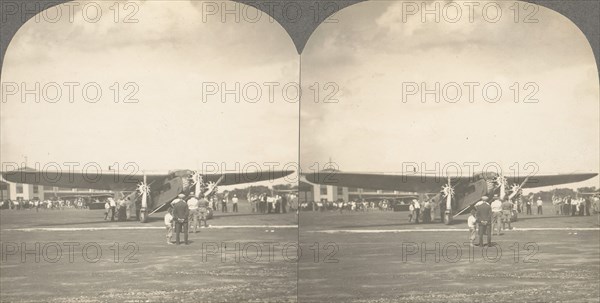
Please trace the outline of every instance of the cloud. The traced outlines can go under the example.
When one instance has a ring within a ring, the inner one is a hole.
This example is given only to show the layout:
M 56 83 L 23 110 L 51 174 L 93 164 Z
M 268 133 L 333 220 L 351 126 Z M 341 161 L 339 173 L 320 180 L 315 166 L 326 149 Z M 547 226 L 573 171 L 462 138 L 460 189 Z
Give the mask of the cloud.
M 331 81 L 338 85 L 341 93 L 347 89 L 353 93 L 340 97 L 339 104 L 302 103 L 301 162 L 312 163 L 333 157 L 343 170 L 376 171 L 400 171 L 402 162 L 411 161 L 431 163 L 458 161 L 499 162 L 505 169 L 517 162 L 523 164 L 534 160 L 545 172 L 567 172 L 597 168 L 600 163 L 597 151 L 599 146 L 598 113 L 599 92 L 597 70 L 589 43 L 576 26 L 563 16 L 542 7 L 537 12 L 538 23 L 514 22 L 509 3 L 499 2 L 504 16 L 498 23 L 490 23 L 481 17 L 450 24 L 446 22 L 422 22 L 419 15 L 411 16 L 404 23 L 402 16 L 403 2 L 374 1 L 362 3 L 342 10 L 336 16 L 339 22 L 318 27 L 303 53 L 303 83 Z M 454 82 L 462 86 L 462 102 L 434 102 L 431 94 L 423 104 L 420 93 L 403 103 L 402 83 L 426 83 L 428 89 Z M 499 84 L 503 95 L 497 103 L 485 102 L 481 89 L 487 83 Z M 467 102 L 465 82 L 479 82 L 474 103 Z M 463 2 L 424 2 L 427 9 L 452 3 L 463 5 Z M 524 98 L 530 95 L 540 101 L 533 104 L 523 104 Z M 514 102 L 518 90 L 520 102 Z M 479 2 L 481 8 L 490 2 Z M 524 87 L 529 82 L 536 85 Z
M 182 167 L 190 168 L 203 161 L 234 162 L 269 161 L 288 162 L 297 160 L 298 103 L 285 102 L 281 89 L 284 84 L 298 82 L 298 55 L 289 38 L 279 25 L 264 19 L 257 23 L 239 22 L 222 22 L 218 19 L 202 21 L 201 3 L 194 1 L 145 1 L 132 3 L 139 8 L 135 16 L 139 23 L 114 22 L 111 9 L 113 2 L 98 2 L 105 13 L 99 22 L 91 23 L 80 17 L 55 23 L 29 21 L 19 31 L 9 46 L 2 71 L 2 82 L 24 83 L 31 89 L 37 81 L 41 86 L 56 81 L 62 88 L 62 99 L 57 103 L 28 101 L 21 104 L 19 96 L 12 96 L 2 106 L 2 161 L 20 161 L 24 153 L 32 161 L 94 161 L 109 165 L 114 162 L 134 161 L 147 169 Z M 93 82 L 100 86 L 102 95 L 96 103 L 86 102 L 82 97 L 82 86 Z M 259 84 L 261 92 L 260 100 L 254 103 L 244 96 L 241 88 L 250 83 Z M 68 103 L 66 82 L 79 82 L 74 103 Z M 221 103 L 221 89 L 236 89 L 241 103 L 237 103 L 230 97 Z M 209 101 L 206 95 L 206 83 L 218 85 L 219 93 Z M 272 92 L 265 86 L 264 82 L 275 82 L 279 86 Z M 138 103 L 122 103 L 126 95 L 137 99 Z M 269 102 L 270 93 L 274 102 Z

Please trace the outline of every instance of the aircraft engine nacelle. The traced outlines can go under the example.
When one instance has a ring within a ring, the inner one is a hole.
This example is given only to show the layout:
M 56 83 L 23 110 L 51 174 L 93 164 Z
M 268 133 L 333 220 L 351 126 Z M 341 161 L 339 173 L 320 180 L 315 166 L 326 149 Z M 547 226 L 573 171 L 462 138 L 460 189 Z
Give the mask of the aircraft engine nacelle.
M 152 205 L 149 204 L 149 207 L 153 207 L 158 206 L 171 201 L 184 191 L 184 182 L 182 177 L 175 176 L 165 180 L 163 184 L 155 191 L 153 187 L 152 201 Z

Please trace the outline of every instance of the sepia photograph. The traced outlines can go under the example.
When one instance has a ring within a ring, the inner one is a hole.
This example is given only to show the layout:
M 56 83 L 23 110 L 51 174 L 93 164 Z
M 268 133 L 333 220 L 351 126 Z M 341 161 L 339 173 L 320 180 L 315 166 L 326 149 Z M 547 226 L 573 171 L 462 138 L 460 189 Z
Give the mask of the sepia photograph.
M 303 254 L 300 261 L 298 282 L 299 302 L 598 302 L 600 238 L 598 234 L 599 102 L 598 70 L 591 46 L 578 28 L 565 17 L 546 8 L 522 2 L 419 2 L 367 1 L 345 8 L 334 15 L 336 22 L 323 22 L 309 39 L 302 56 L 302 83 L 300 159 L 308 200 L 301 204 L 299 238 L 303 251 L 321 249 L 332 256 L 315 267 L 312 256 Z M 327 98 L 306 92 L 316 85 L 332 85 Z
M 254 301 L 287 302 L 297 300 L 297 219 L 292 205 L 298 180 L 298 55 L 286 32 L 266 17 L 257 22 L 226 22 L 205 12 L 221 8 L 221 2 L 183 1 L 93 2 L 66 2 L 32 17 L 16 32 L 5 54 L 2 69 L 1 139 L 3 202 L 0 212 L 2 245 L 1 302 L 237 302 Z M 240 8 L 242 4 L 228 3 L 228 9 Z
M 600 50 L 600 2 L 591 1 L 545 1 L 257 0 L 97 1 L 8 0 L 0 2 L 0 302 L 549 302 L 600 302 L 600 79 L 598 69 Z

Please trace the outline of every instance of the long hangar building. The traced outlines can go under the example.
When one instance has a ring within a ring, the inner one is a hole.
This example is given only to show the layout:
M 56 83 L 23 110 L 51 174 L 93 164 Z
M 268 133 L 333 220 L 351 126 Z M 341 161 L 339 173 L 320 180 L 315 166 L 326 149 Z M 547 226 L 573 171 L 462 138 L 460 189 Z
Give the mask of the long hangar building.
M 3 180 L 0 180 L 0 201 L 9 199 L 12 200 L 32 200 L 37 199 L 41 200 L 65 197 L 89 197 L 104 194 L 110 195 L 113 193 L 108 190 L 101 190 L 72 188 L 53 187 L 38 185 L 15 183 L 7 182 Z
M 342 199 L 347 202 L 352 200 L 357 201 L 360 199 L 364 199 L 368 201 L 386 199 L 401 199 L 409 197 L 418 196 L 418 193 L 410 193 L 391 190 L 379 190 L 356 188 L 343 187 L 339 186 L 314 184 L 306 181 L 307 180 L 301 180 L 299 186 L 299 202 L 308 202 L 327 201 L 334 202 Z

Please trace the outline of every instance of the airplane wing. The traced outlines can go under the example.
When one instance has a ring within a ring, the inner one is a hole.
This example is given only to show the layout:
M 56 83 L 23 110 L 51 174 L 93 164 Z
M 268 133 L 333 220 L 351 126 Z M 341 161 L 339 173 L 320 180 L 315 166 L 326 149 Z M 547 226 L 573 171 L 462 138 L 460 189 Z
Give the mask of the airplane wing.
M 70 188 L 77 188 L 120 191 L 127 190 L 133 190 L 144 178 L 144 174 L 140 173 L 132 173 L 112 171 L 98 173 L 94 171 L 87 172 L 65 171 L 41 171 L 29 168 L 16 170 L 7 172 L 2 172 L 2 177 L 7 181 L 17 183 L 33 184 L 46 186 Z M 169 174 L 167 173 L 146 174 L 148 183 L 166 178 Z
M 567 174 L 545 175 L 533 175 L 529 177 L 507 177 L 507 181 L 511 184 L 520 184 L 525 182 L 522 188 L 532 188 L 548 186 L 584 181 L 594 177 L 599 174 L 593 173 L 580 173 L 578 174 Z
M 2 172 L 2 177 L 7 181 L 18 183 L 32 184 L 70 188 L 78 188 L 119 191 L 135 189 L 137 185 L 144 180 L 144 173 L 111 172 L 113 171 L 98 173 L 94 171 L 88 173 L 82 172 L 41 171 L 28 168 L 23 169 L 6 172 Z M 287 171 L 267 171 L 226 173 L 202 174 L 203 182 L 216 182 L 223 176 L 219 186 L 222 186 L 271 180 L 284 177 L 294 172 L 289 170 Z M 163 180 L 171 175 L 172 171 L 163 173 L 146 173 L 147 181 L 149 184 L 157 180 Z M 182 170 L 184 173 L 188 170 Z
M 440 191 L 442 187 L 447 183 L 447 179 L 438 176 L 428 175 L 416 175 L 388 174 L 339 172 L 335 171 L 322 171 L 320 172 L 304 174 L 304 176 L 309 182 L 318 184 L 348 187 L 363 188 L 385 190 L 393 190 L 405 192 L 436 193 Z M 452 184 L 456 184 L 470 179 L 469 177 L 451 177 Z
M 322 172 L 304 174 L 305 179 L 312 183 L 347 187 L 364 188 L 386 190 L 394 190 L 406 192 L 434 193 L 439 192 L 442 187 L 447 183 L 447 179 L 439 176 L 414 174 L 415 175 L 388 174 L 366 173 L 349 173 L 334 171 L 320 171 Z M 528 177 L 522 188 L 531 188 L 579 182 L 586 180 L 596 176 L 596 173 L 584 173 L 580 174 L 538 175 Z M 461 177 L 451 177 L 452 186 L 463 182 L 467 183 L 472 180 L 472 177 Z M 524 182 L 527 177 L 507 177 L 508 184 L 520 184 Z
M 287 176 L 293 173 L 293 170 L 277 171 L 266 170 L 264 171 L 248 172 L 224 173 L 202 174 L 202 181 L 206 183 L 211 182 L 216 182 L 222 177 L 224 179 L 219 182 L 218 186 L 224 186 L 263 181 L 268 180 L 273 180 Z

